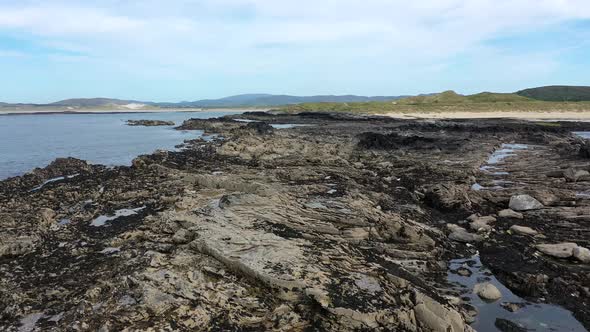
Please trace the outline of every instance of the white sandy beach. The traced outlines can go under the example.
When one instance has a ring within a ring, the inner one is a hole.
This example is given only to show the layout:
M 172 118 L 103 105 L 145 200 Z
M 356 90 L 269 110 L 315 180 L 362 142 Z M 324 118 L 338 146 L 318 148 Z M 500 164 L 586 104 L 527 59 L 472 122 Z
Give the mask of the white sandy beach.
M 408 113 L 387 113 L 386 116 L 403 119 L 457 119 L 496 118 L 509 118 L 531 120 L 531 121 L 538 120 L 563 120 L 586 121 L 590 121 L 590 111 L 570 112 L 561 112 L 557 111 L 549 112 L 530 112 L 508 111 L 498 111 L 494 112 L 446 112 L 426 113 L 422 112 Z

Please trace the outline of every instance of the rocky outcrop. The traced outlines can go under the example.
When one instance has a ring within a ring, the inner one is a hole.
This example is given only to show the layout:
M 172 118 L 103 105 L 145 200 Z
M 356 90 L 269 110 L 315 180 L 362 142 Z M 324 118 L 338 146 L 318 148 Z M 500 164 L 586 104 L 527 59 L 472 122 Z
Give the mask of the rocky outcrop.
M 129 126 L 173 126 L 176 124 L 175 123 L 171 121 L 157 120 L 127 120 L 126 124 Z
M 569 260 L 560 259 L 560 272 L 553 271 L 556 259 L 536 253 L 535 244 L 564 242 L 563 237 L 574 237 L 585 224 L 584 203 L 570 199 L 579 182 L 565 182 L 562 177 L 538 179 L 550 170 L 521 171 L 528 163 L 540 168 L 544 163 L 514 160 L 509 177 L 526 176 L 503 190 L 468 190 L 482 172 L 480 165 L 501 142 L 525 139 L 528 144 L 559 141 L 560 136 L 545 137 L 545 131 L 528 123 L 483 121 L 465 122 L 436 121 L 432 122 L 308 114 L 294 117 L 253 114 L 249 123 L 226 118 L 218 120 L 186 120 L 181 129 L 197 129 L 220 135 L 218 140 L 187 142 L 182 151 L 162 151 L 134 159 L 132 167 L 105 168 L 73 159 L 60 160 L 29 175 L 0 182 L 0 329 L 75 330 L 193 330 L 462 331 L 470 331 L 474 313 L 461 293 L 439 277 L 447 274 L 447 259 L 481 251 L 482 261 L 505 279 L 508 286 L 557 302 L 574 293 L 577 301 L 587 299 L 582 286 L 588 279 L 576 269 L 588 256 L 581 246 L 572 247 Z M 527 210 L 525 219 L 518 212 L 504 211 L 511 197 L 526 192 L 540 201 L 552 201 L 545 209 Z M 311 125 L 297 128 L 274 129 L 269 123 L 295 123 Z M 510 236 L 524 229 L 516 221 L 544 235 Z M 534 152 L 549 162 L 560 158 L 544 158 L 550 149 Z M 494 291 L 485 287 L 484 298 L 495 299 Z M 576 159 L 576 169 L 586 167 Z

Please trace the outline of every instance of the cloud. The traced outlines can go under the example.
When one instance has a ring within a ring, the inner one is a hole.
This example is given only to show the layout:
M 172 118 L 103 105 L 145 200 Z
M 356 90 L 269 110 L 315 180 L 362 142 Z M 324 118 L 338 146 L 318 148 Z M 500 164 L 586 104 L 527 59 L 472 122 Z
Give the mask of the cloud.
M 504 45 L 489 42 L 506 37 L 531 33 L 570 22 L 590 19 L 590 0 L 426 0 L 413 2 L 398 0 L 183 0 L 97 0 L 89 1 L 59 0 L 7 0 L 0 3 L 0 33 L 26 39 L 44 47 L 27 51 L 38 57 L 45 57 L 50 61 L 85 63 L 90 67 L 103 67 L 128 75 L 188 79 L 192 76 L 237 75 L 264 73 L 275 77 L 307 68 L 325 74 L 335 74 L 339 71 L 366 72 L 378 75 L 380 70 L 388 72 L 408 72 L 408 68 L 444 68 L 466 57 L 499 63 L 494 58 L 509 59 L 518 63 L 527 63 L 525 53 L 512 54 Z M 547 63 L 551 69 L 558 67 L 555 53 L 549 56 L 534 54 L 537 65 L 523 66 L 522 70 L 532 72 Z M 566 42 L 574 46 L 582 36 Z

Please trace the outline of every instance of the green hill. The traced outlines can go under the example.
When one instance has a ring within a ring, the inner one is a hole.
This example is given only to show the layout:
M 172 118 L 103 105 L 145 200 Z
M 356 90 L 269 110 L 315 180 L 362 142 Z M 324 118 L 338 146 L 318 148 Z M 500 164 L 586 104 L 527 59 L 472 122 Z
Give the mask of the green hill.
M 415 113 L 464 112 L 509 112 L 513 111 L 522 112 L 563 112 L 567 111 L 578 112 L 590 110 L 590 102 L 584 102 L 575 103 L 569 102 L 547 102 L 512 93 L 496 93 L 486 92 L 470 95 L 461 95 L 451 90 L 436 94 L 415 96 L 386 102 L 340 103 L 306 103 L 281 107 L 278 111 L 293 112 L 309 112 L 316 111 L 347 112 L 380 114 L 387 113 Z
M 483 92 L 465 97 L 472 102 L 485 102 L 489 103 L 506 102 L 529 102 L 532 100 L 526 97 L 511 93 L 499 93 Z
M 545 101 L 572 102 L 585 101 L 590 101 L 590 87 L 586 86 L 546 86 L 544 87 L 532 88 L 519 91 L 515 94 L 533 99 Z
M 446 91 L 441 93 L 429 95 L 404 98 L 397 101 L 397 104 L 404 105 L 420 105 L 431 104 L 450 105 L 476 103 L 499 103 L 522 102 L 528 102 L 532 101 L 531 99 L 511 93 L 498 93 L 484 92 L 472 95 L 462 95 L 452 91 Z

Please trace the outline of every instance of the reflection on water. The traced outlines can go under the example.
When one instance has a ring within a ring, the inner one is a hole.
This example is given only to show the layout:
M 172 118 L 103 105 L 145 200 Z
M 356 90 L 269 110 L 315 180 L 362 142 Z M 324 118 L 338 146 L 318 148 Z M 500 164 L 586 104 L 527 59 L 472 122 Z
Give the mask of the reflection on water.
M 590 139 L 590 132 L 575 132 L 573 133 L 581 137 L 588 139 Z
M 495 324 L 497 318 L 509 320 L 524 328 L 536 331 L 587 331 L 575 318 L 570 311 L 558 306 L 539 303 L 530 303 L 514 294 L 494 277 L 492 273 L 482 265 L 478 254 L 470 258 L 451 260 L 447 280 L 459 287 L 462 293 L 462 297 L 467 297 L 479 313 L 475 322 L 471 325 L 478 331 L 498 331 Z M 502 298 L 494 302 L 487 302 L 483 300 L 473 292 L 474 285 L 482 282 L 489 282 L 498 288 L 502 294 Z M 469 270 L 470 274 L 459 274 L 455 271 L 461 268 Z M 511 312 L 502 306 L 517 308 L 515 312 Z

